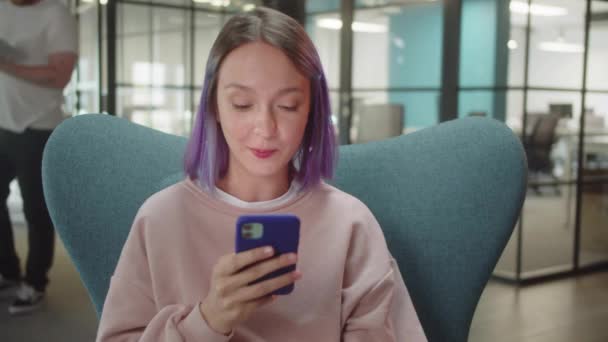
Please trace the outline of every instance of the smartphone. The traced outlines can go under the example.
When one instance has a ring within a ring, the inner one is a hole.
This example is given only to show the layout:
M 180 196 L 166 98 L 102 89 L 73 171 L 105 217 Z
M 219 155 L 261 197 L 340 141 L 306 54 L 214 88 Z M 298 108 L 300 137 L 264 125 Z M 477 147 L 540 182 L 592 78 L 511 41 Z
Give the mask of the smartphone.
M 245 215 L 238 218 L 236 225 L 236 234 L 235 249 L 237 253 L 264 246 L 273 246 L 275 253 L 274 257 L 287 253 L 297 253 L 299 242 L 300 221 L 298 217 L 294 215 L 281 214 L 283 215 Z M 296 267 L 295 265 L 290 265 L 266 275 L 252 282 L 253 284 L 285 274 L 294 271 Z M 273 295 L 285 295 L 291 293 L 294 288 L 294 283 L 272 292 Z

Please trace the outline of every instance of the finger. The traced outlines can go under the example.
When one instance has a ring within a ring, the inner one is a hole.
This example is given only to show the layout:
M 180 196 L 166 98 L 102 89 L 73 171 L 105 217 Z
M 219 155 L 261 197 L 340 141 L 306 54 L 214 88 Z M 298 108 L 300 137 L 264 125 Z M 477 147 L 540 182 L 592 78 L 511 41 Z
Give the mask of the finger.
M 233 298 L 235 302 L 246 302 L 264 297 L 270 294 L 274 291 L 291 284 L 300 279 L 302 275 L 299 271 L 295 271 L 255 284 L 241 288 L 234 293 Z
M 247 306 L 249 306 L 249 308 L 256 309 L 260 307 L 271 303 L 275 301 L 277 297 L 278 296 L 272 295 L 268 295 L 270 296 L 265 296 L 261 298 L 255 299 L 247 303 Z
M 221 258 L 216 267 L 219 275 L 226 276 L 236 273 L 246 266 L 250 265 L 273 256 L 274 252 L 273 247 L 268 246 L 253 249 L 236 254 L 232 253 Z
M 243 287 L 260 278 L 275 271 L 294 264 L 297 262 L 297 256 L 293 253 L 288 253 L 263 262 L 250 268 L 236 274 L 228 282 L 230 289 L 232 290 Z

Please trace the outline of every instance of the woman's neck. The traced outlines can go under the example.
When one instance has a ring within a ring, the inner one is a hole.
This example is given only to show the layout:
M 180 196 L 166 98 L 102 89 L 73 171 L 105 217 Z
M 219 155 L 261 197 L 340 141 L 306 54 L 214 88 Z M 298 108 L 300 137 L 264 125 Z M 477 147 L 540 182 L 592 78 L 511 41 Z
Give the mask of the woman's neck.
M 286 193 L 290 186 L 290 178 L 287 171 L 284 177 L 268 177 L 264 178 L 256 177 L 252 177 L 249 175 L 237 175 L 229 169 L 226 175 L 217 182 L 216 186 L 223 191 L 245 202 L 256 202 L 267 201 L 275 199 Z

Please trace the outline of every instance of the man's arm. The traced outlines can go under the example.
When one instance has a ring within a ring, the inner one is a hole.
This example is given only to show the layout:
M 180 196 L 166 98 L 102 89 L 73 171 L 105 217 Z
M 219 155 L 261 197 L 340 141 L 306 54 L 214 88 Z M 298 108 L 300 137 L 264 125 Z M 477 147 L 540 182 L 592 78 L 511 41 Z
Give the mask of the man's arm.
M 47 65 L 21 65 L 4 61 L 0 59 L 0 71 L 7 73 L 15 77 L 31 82 L 40 86 L 54 88 L 62 89 L 67 85 L 70 80 L 73 69 L 77 60 L 77 55 L 72 52 L 62 52 L 53 54 L 49 56 Z

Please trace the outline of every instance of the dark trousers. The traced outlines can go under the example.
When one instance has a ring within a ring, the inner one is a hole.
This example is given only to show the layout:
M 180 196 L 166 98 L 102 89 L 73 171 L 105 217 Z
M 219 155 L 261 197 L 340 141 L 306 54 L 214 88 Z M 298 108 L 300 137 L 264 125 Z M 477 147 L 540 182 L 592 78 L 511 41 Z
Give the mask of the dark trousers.
M 48 272 L 52 263 L 54 252 L 54 230 L 43 195 L 41 170 L 43 149 L 52 131 L 48 130 L 36 130 L 28 129 L 22 134 L 0 129 L 0 274 L 9 279 L 23 280 L 39 291 L 43 291 L 48 283 Z M 12 227 L 8 211 L 7 200 L 10 191 L 9 183 L 17 177 L 23 201 L 23 209 L 28 228 L 28 252 L 25 275 L 22 279 L 19 259 L 15 249 Z

